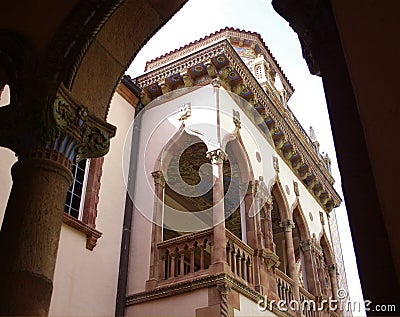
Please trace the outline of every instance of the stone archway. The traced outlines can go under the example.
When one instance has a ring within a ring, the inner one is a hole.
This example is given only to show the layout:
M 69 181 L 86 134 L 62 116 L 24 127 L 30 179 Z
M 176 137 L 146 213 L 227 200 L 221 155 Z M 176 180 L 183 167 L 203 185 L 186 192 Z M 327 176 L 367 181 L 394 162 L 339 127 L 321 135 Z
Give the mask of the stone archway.
M 0 86 L 10 85 L 12 96 L 10 105 L 0 108 L 1 123 L 0 146 L 8 147 L 18 155 L 18 160 L 12 168 L 13 185 L 0 234 L 0 249 L 8 258 L 0 264 L 0 315 L 47 315 L 51 299 L 53 278 L 65 196 L 72 179 L 70 168 L 72 162 L 87 157 L 98 157 L 107 153 L 110 139 L 115 134 L 115 128 L 105 122 L 109 103 L 118 82 L 135 55 L 151 36 L 184 4 L 186 0 L 162 1 L 109 0 L 89 1 L 66 0 L 61 3 L 44 0 L 38 7 L 28 1 L 0 4 L 0 11 L 10 13 L 0 21 L 0 77 Z M 46 21 L 47 28 L 37 28 L 37 21 Z

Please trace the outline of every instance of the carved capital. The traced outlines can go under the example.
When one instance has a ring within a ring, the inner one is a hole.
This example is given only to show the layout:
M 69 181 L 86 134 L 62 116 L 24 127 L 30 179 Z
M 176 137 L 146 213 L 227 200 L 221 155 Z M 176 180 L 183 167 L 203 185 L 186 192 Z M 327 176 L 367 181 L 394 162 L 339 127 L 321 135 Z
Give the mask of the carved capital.
M 110 144 L 110 140 L 115 134 L 116 128 L 113 126 L 91 115 L 86 107 L 75 102 L 70 98 L 65 90 L 60 89 L 53 101 L 50 108 L 50 140 L 47 140 L 46 149 L 50 149 L 55 150 L 68 159 L 76 162 L 86 158 L 100 157 L 104 155 L 108 152 Z
M 289 219 L 290 220 L 287 220 L 282 222 L 281 221 L 279 225 L 283 228 L 285 232 L 291 232 L 294 227 L 295 229 L 295 225 L 293 221 Z
M 312 249 L 313 243 L 311 239 L 306 239 L 308 240 L 303 240 L 299 242 L 299 244 L 303 252 L 310 251 Z
M 155 185 L 159 185 L 165 188 L 165 186 L 166 182 L 164 177 L 162 171 L 156 171 L 151 173 L 154 179 L 154 183 Z
M 211 160 L 211 163 L 214 164 L 222 164 L 227 158 L 227 154 L 221 149 L 217 149 L 215 150 L 214 150 L 207 152 L 206 157 Z

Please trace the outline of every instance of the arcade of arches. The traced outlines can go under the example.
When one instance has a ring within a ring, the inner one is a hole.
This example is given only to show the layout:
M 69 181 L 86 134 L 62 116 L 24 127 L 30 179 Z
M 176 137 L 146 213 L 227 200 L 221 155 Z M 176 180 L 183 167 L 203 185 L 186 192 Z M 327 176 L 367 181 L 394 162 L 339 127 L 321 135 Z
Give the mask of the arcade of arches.
M 290 300 L 294 299 L 315 298 L 321 300 L 329 297 L 336 298 L 338 287 L 336 266 L 333 253 L 323 231 L 320 237 L 311 236 L 298 200 L 293 211 L 290 210 L 278 180 L 269 192 L 262 180 L 254 181 L 246 155 L 237 139 L 229 142 L 226 146 L 226 154 L 216 153 L 208 150 L 206 144 L 195 137 L 185 135 L 175 142 L 167 152 L 166 169 L 153 172 L 156 197 L 152 229 L 151 274 L 146 286 L 148 291 L 166 283 L 174 283 L 186 275 L 195 276 L 203 274 L 225 272 L 238 278 L 270 298 Z M 201 222 L 202 226 L 193 227 L 196 222 Z M 220 201 L 217 197 L 223 197 L 223 209 Z M 190 218 L 185 218 L 182 214 L 192 214 Z M 213 173 L 217 169 L 223 174 Z M 216 215 L 219 211 L 222 215 Z
M 117 83 L 133 57 L 150 36 L 174 14 L 186 1 L 182 0 L 161 1 L 155 0 L 105 0 L 89 1 L 69 0 L 60 2 L 45 0 L 38 6 L 33 1 L 3 1 L 0 5 L 2 16 L 0 20 L 0 85 L 10 84 L 11 90 L 11 104 L 0 109 L 0 145 L 13 150 L 19 157 L 12 170 L 13 186 L 0 235 L 0 251 L 7 256 L 7 261 L 1 261 L 0 301 L 1 315 L 47 315 L 49 306 L 65 195 L 72 180 L 69 166 L 76 155 L 82 158 L 107 154 L 109 140 L 114 134 L 114 128 L 105 122 L 109 102 Z M 320 75 L 324 82 L 353 234 L 364 296 L 376 303 L 399 303 L 400 241 L 397 237 L 399 220 L 396 180 L 400 177 L 397 169 L 385 169 L 388 149 L 395 155 L 400 147 L 394 136 L 399 134 L 397 103 L 398 41 L 393 40 L 397 24 L 398 1 L 370 2 L 317 1 L 315 6 L 306 5 L 307 1 L 273 0 L 276 10 L 288 20 L 300 37 L 304 55 L 312 73 Z M 371 76 L 371 62 L 382 54 L 384 48 L 385 58 L 380 58 L 379 76 Z M 84 138 L 85 127 L 89 127 L 93 134 Z M 68 151 L 60 144 L 69 144 Z M 370 235 L 370 228 L 374 228 L 374 235 Z M 379 250 L 379 256 L 370 250 Z

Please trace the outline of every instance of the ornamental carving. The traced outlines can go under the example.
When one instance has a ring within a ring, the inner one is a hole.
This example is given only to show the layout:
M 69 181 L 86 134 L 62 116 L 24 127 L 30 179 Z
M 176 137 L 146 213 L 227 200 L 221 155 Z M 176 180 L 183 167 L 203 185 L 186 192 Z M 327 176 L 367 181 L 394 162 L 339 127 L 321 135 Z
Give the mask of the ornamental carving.
M 52 125 L 51 132 L 51 138 L 48 142 L 52 147 L 69 159 L 76 162 L 86 158 L 99 157 L 103 156 L 108 152 L 110 144 L 110 140 L 115 134 L 115 127 L 89 114 L 88 110 L 85 106 L 75 104 L 67 97 L 66 93 L 61 90 L 51 105 L 51 121 Z
M 233 121 L 236 127 L 236 128 L 240 129 L 241 127 L 241 122 L 240 115 L 239 111 L 233 110 Z
M 276 172 L 279 173 L 279 162 L 277 157 L 273 156 L 273 166 Z
M 166 182 L 164 177 L 162 171 L 156 171 L 151 173 L 154 179 L 154 183 L 155 185 L 159 185 L 165 188 L 165 186 Z
M 227 154 L 221 149 L 217 149 L 215 150 L 214 150 L 207 152 L 206 157 L 211 160 L 211 163 L 214 164 L 222 164 L 227 158 Z
M 291 232 L 294 227 L 295 229 L 295 223 L 291 220 L 287 220 L 282 222 L 278 225 L 283 228 L 285 232 Z

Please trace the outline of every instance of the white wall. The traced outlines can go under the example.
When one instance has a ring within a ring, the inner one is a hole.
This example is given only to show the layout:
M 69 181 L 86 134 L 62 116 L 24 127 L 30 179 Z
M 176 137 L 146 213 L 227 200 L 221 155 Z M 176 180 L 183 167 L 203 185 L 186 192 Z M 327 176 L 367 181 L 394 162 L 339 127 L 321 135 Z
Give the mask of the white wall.
M 176 140 L 183 122 L 179 120 L 179 108 L 184 103 L 191 103 L 191 115 L 185 122 L 184 132 L 198 136 L 206 144 L 209 150 L 220 147 L 224 148 L 236 129 L 232 116 L 233 110 L 239 111 L 241 120 L 240 134 L 249 158 L 256 181 L 262 176 L 266 185 L 271 187 L 277 175 L 273 165 L 273 156 L 278 158 L 280 169 L 278 176 L 284 189 L 284 196 L 288 203 L 289 208 L 293 209 L 296 199 L 293 182 L 298 182 L 300 192 L 299 201 L 310 231 L 310 235 L 314 234 L 318 237 L 322 229 L 319 212 L 324 210 L 304 185 L 275 151 L 271 137 L 262 133 L 260 129 L 255 126 L 242 108 L 234 102 L 229 93 L 220 88 L 219 102 L 217 106 L 215 91 L 210 85 L 194 90 L 186 90 L 187 94 L 179 95 L 179 90 L 163 96 L 149 104 L 143 112 L 140 138 L 138 150 L 138 160 L 134 199 L 135 211 L 132 224 L 132 233 L 129 271 L 127 295 L 145 290 L 145 282 L 149 278 L 151 233 L 154 203 L 154 184 L 151 173 L 160 168 L 159 158 L 165 146 L 172 140 Z M 217 111 L 218 107 L 220 116 L 220 131 L 217 130 Z M 330 240 L 328 221 L 325 221 L 325 229 Z M 186 216 L 190 217 L 190 213 L 182 213 L 181 217 Z M 257 151 L 261 158 L 260 163 L 257 159 Z M 290 189 L 288 194 L 285 189 L 286 185 Z M 308 215 L 312 215 L 313 221 Z
M 50 311 L 50 315 L 66 316 L 89 315 L 101 316 L 114 315 L 119 265 L 119 259 L 123 217 L 125 204 L 126 190 L 123 174 L 122 159 L 123 148 L 128 130 L 133 120 L 134 114 L 134 108 L 130 105 L 119 95 L 115 94 L 112 101 L 107 121 L 117 127 L 116 136 L 111 139 L 110 152 L 105 156 L 99 196 L 98 211 L 96 223 L 96 229 L 102 232 L 102 236 L 97 242 L 97 246 L 91 251 L 85 248 L 86 236 L 80 232 L 64 224 L 62 228 L 54 281 L 54 288 Z

